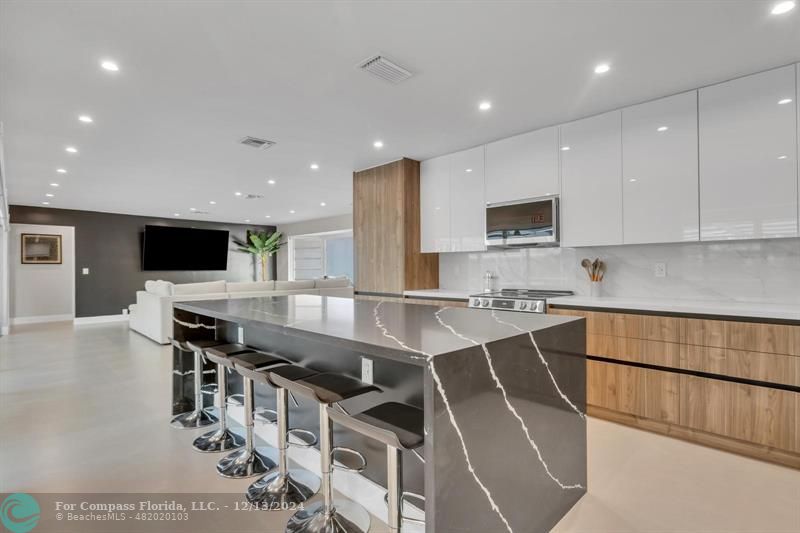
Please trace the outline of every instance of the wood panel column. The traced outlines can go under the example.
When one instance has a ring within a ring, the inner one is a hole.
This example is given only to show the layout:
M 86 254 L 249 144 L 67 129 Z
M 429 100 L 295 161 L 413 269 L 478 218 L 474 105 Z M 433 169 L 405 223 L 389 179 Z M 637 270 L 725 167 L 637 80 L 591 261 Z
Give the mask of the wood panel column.
M 371 295 L 402 296 L 404 290 L 438 288 L 438 253 L 420 253 L 420 162 L 405 158 L 387 164 L 353 173 L 354 250 L 355 260 L 355 290 L 357 294 Z

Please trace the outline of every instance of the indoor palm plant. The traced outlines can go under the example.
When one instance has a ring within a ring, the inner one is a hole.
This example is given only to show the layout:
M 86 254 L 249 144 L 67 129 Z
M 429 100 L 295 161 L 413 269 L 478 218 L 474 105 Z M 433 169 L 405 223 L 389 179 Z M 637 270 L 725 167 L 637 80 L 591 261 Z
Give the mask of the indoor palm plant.
M 240 251 L 249 253 L 256 257 L 260 260 L 261 268 L 261 277 L 262 281 L 267 281 L 267 259 L 277 252 L 283 244 L 280 240 L 282 236 L 280 232 L 269 233 L 266 231 L 261 232 L 248 232 L 248 236 L 249 242 L 233 238 L 234 243 L 238 246 Z

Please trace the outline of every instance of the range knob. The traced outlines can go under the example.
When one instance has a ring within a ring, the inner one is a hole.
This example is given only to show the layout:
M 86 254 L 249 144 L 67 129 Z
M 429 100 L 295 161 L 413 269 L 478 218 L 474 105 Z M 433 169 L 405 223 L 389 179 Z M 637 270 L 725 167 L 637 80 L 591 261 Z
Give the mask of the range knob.
M 527 309 L 528 304 L 526 303 L 528 302 L 520 302 L 520 310 L 524 310 Z
M 481 303 L 483 307 L 488 307 L 490 303 L 491 302 L 487 299 L 483 299 L 482 298 Z
M 479 307 L 481 302 L 481 300 L 477 298 L 474 298 L 472 302 L 472 306 L 475 307 Z

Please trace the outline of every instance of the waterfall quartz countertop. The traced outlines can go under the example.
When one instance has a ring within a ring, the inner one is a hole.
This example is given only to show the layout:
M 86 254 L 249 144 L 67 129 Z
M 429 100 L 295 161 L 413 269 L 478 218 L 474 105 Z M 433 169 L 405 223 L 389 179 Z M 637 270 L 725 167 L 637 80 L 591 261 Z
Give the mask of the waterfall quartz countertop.
M 278 332 L 335 344 L 365 353 L 424 366 L 426 359 L 470 347 L 516 336 L 522 333 L 535 332 L 580 319 L 573 317 L 445 307 L 309 295 L 290 295 L 223 300 L 176 302 L 173 307 L 189 312 L 239 324 L 273 329 Z

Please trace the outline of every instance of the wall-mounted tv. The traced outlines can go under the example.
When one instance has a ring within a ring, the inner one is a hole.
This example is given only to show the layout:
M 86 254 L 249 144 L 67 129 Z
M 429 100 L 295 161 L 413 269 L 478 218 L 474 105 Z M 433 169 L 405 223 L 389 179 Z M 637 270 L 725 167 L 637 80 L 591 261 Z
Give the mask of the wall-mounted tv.
M 147 225 L 144 232 L 142 256 L 142 270 L 147 271 L 189 271 L 212 270 L 226 270 L 229 244 L 229 232 L 222 230 L 214 230 L 190 228 Z

